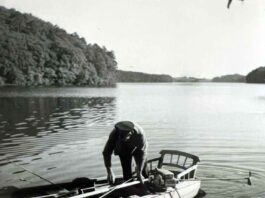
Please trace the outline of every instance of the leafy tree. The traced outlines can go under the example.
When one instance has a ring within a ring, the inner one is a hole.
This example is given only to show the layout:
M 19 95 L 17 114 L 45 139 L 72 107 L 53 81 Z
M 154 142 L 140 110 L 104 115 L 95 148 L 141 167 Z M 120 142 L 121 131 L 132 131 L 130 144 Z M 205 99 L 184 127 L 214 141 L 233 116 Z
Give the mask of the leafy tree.
M 250 72 L 246 77 L 246 82 L 249 83 L 265 83 L 265 67 L 260 67 Z
M 23 14 L 13 9 L 7 9 L 0 6 L 0 84 L 12 84 L 24 86 L 49 86 L 53 85 L 57 86 L 72 85 L 103 86 L 112 86 L 116 84 L 115 73 L 117 65 L 113 51 L 108 51 L 105 47 L 101 47 L 96 44 L 87 44 L 84 38 L 80 38 L 77 33 L 69 34 L 64 30 L 55 25 L 44 21 L 29 14 Z

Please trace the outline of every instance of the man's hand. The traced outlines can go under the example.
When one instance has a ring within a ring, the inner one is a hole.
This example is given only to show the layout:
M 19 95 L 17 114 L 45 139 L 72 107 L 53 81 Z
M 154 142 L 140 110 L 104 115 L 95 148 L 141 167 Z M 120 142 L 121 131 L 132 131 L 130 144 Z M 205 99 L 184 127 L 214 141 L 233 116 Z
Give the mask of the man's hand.
M 107 177 L 107 181 L 108 179 L 109 184 L 114 184 L 115 182 L 115 175 L 111 168 L 107 170 L 108 174 Z
M 138 172 L 137 175 L 137 177 L 141 184 L 144 184 L 144 178 L 142 174 Z

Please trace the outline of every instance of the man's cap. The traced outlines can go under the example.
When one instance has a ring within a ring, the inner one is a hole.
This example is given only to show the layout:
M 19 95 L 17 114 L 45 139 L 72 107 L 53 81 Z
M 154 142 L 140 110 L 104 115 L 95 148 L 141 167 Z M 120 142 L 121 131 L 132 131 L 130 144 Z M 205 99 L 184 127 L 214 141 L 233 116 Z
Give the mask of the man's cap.
M 121 121 L 115 124 L 115 128 L 120 131 L 124 131 L 128 132 L 133 130 L 134 129 L 134 125 L 133 122 L 127 121 Z

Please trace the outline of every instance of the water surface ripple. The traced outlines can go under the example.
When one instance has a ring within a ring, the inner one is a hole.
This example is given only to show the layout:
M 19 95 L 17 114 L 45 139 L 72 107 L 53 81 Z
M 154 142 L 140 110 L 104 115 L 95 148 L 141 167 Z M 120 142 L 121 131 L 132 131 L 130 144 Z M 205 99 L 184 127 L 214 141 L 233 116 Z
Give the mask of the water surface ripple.
M 58 88 L 24 88 L 4 87 L 0 88 L 0 187 L 12 186 L 21 187 L 44 184 L 46 182 L 15 165 L 22 166 L 54 182 L 69 181 L 77 177 L 101 177 L 106 175 L 101 153 L 109 133 L 114 123 L 120 120 L 133 120 L 139 123 L 145 130 L 149 144 L 148 151 L 148 158 L 156 157 L 161 149 L 176 149 L 192 153 L 199 156 L 201 160 L 197 175 L 202 179 L 202 187 L 207 193 L 207 197 L 243 197 L 248 198 L 265 197 L 265 132 L 265 88 L 261 85 L 214 83 L 187 83 L 143 84 L 139 83 L 131 84 L 120 84 L 115 88 L 88 88 L 80 87 Z M 253 186 L 246 185 L 246 180 L 220 180 L 216 178 L 246 178 L 251 170 L 253 177 Z M 116 174 L 121 173 L 118 157 L 113 157 L 113 164 Z

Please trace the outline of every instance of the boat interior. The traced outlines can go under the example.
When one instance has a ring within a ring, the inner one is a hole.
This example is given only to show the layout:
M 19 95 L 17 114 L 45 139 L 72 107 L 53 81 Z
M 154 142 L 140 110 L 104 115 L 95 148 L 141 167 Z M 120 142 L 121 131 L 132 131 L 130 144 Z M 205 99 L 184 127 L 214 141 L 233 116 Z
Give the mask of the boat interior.
M 106 179 L 100 179 L 78 178 L 75 179 L 71 182 L 52 185 L 41 186 L 18 189 L 12 193 L 12 198 L 22 198 L 27 197 L 44 198 L 67 197 L 72 197 L 76 198 L 83 197 L 99 197 L 110 191 L 114 191 L 103 197 L 128 197 L 133 194 L 140 196 L 148 194 L 152 194 L 157 190 L 163 191 L 164 188 L 159 189 L 150 188 L 150 180 L 151 176 L 157 174 L 157 172 L 161 173 L 163 178 L 169 177 L 173 172 L 173 175 L 170 181 L 180 182 L 191 179 L 196 179 L 197 164 L 200 160 L 197 156 L 187 153 L 179 151 L 173 150 L 162 150 L 159 157 L 147 160 L 146 165 L 144 171 L 144 175 L 147 177 L 145 185 L 140 184 L 136 180 L 128 182 L 128 185 L 128 186 L 120 188 L 116 190 L 115 188 L 120 185 L 124 184 L 123 178 L 117 178 L 115 185 L 109 185 Z M 131 182 L 135 182 L 135 185 L 129 185 L 133 183 Z M 170 172 L 164 172 L 164 170 L 168 170 Z M 166 186 L 165 181 L 163 184 L 164 187 Z M 83 195 L 85 196 L 78 196 Z

